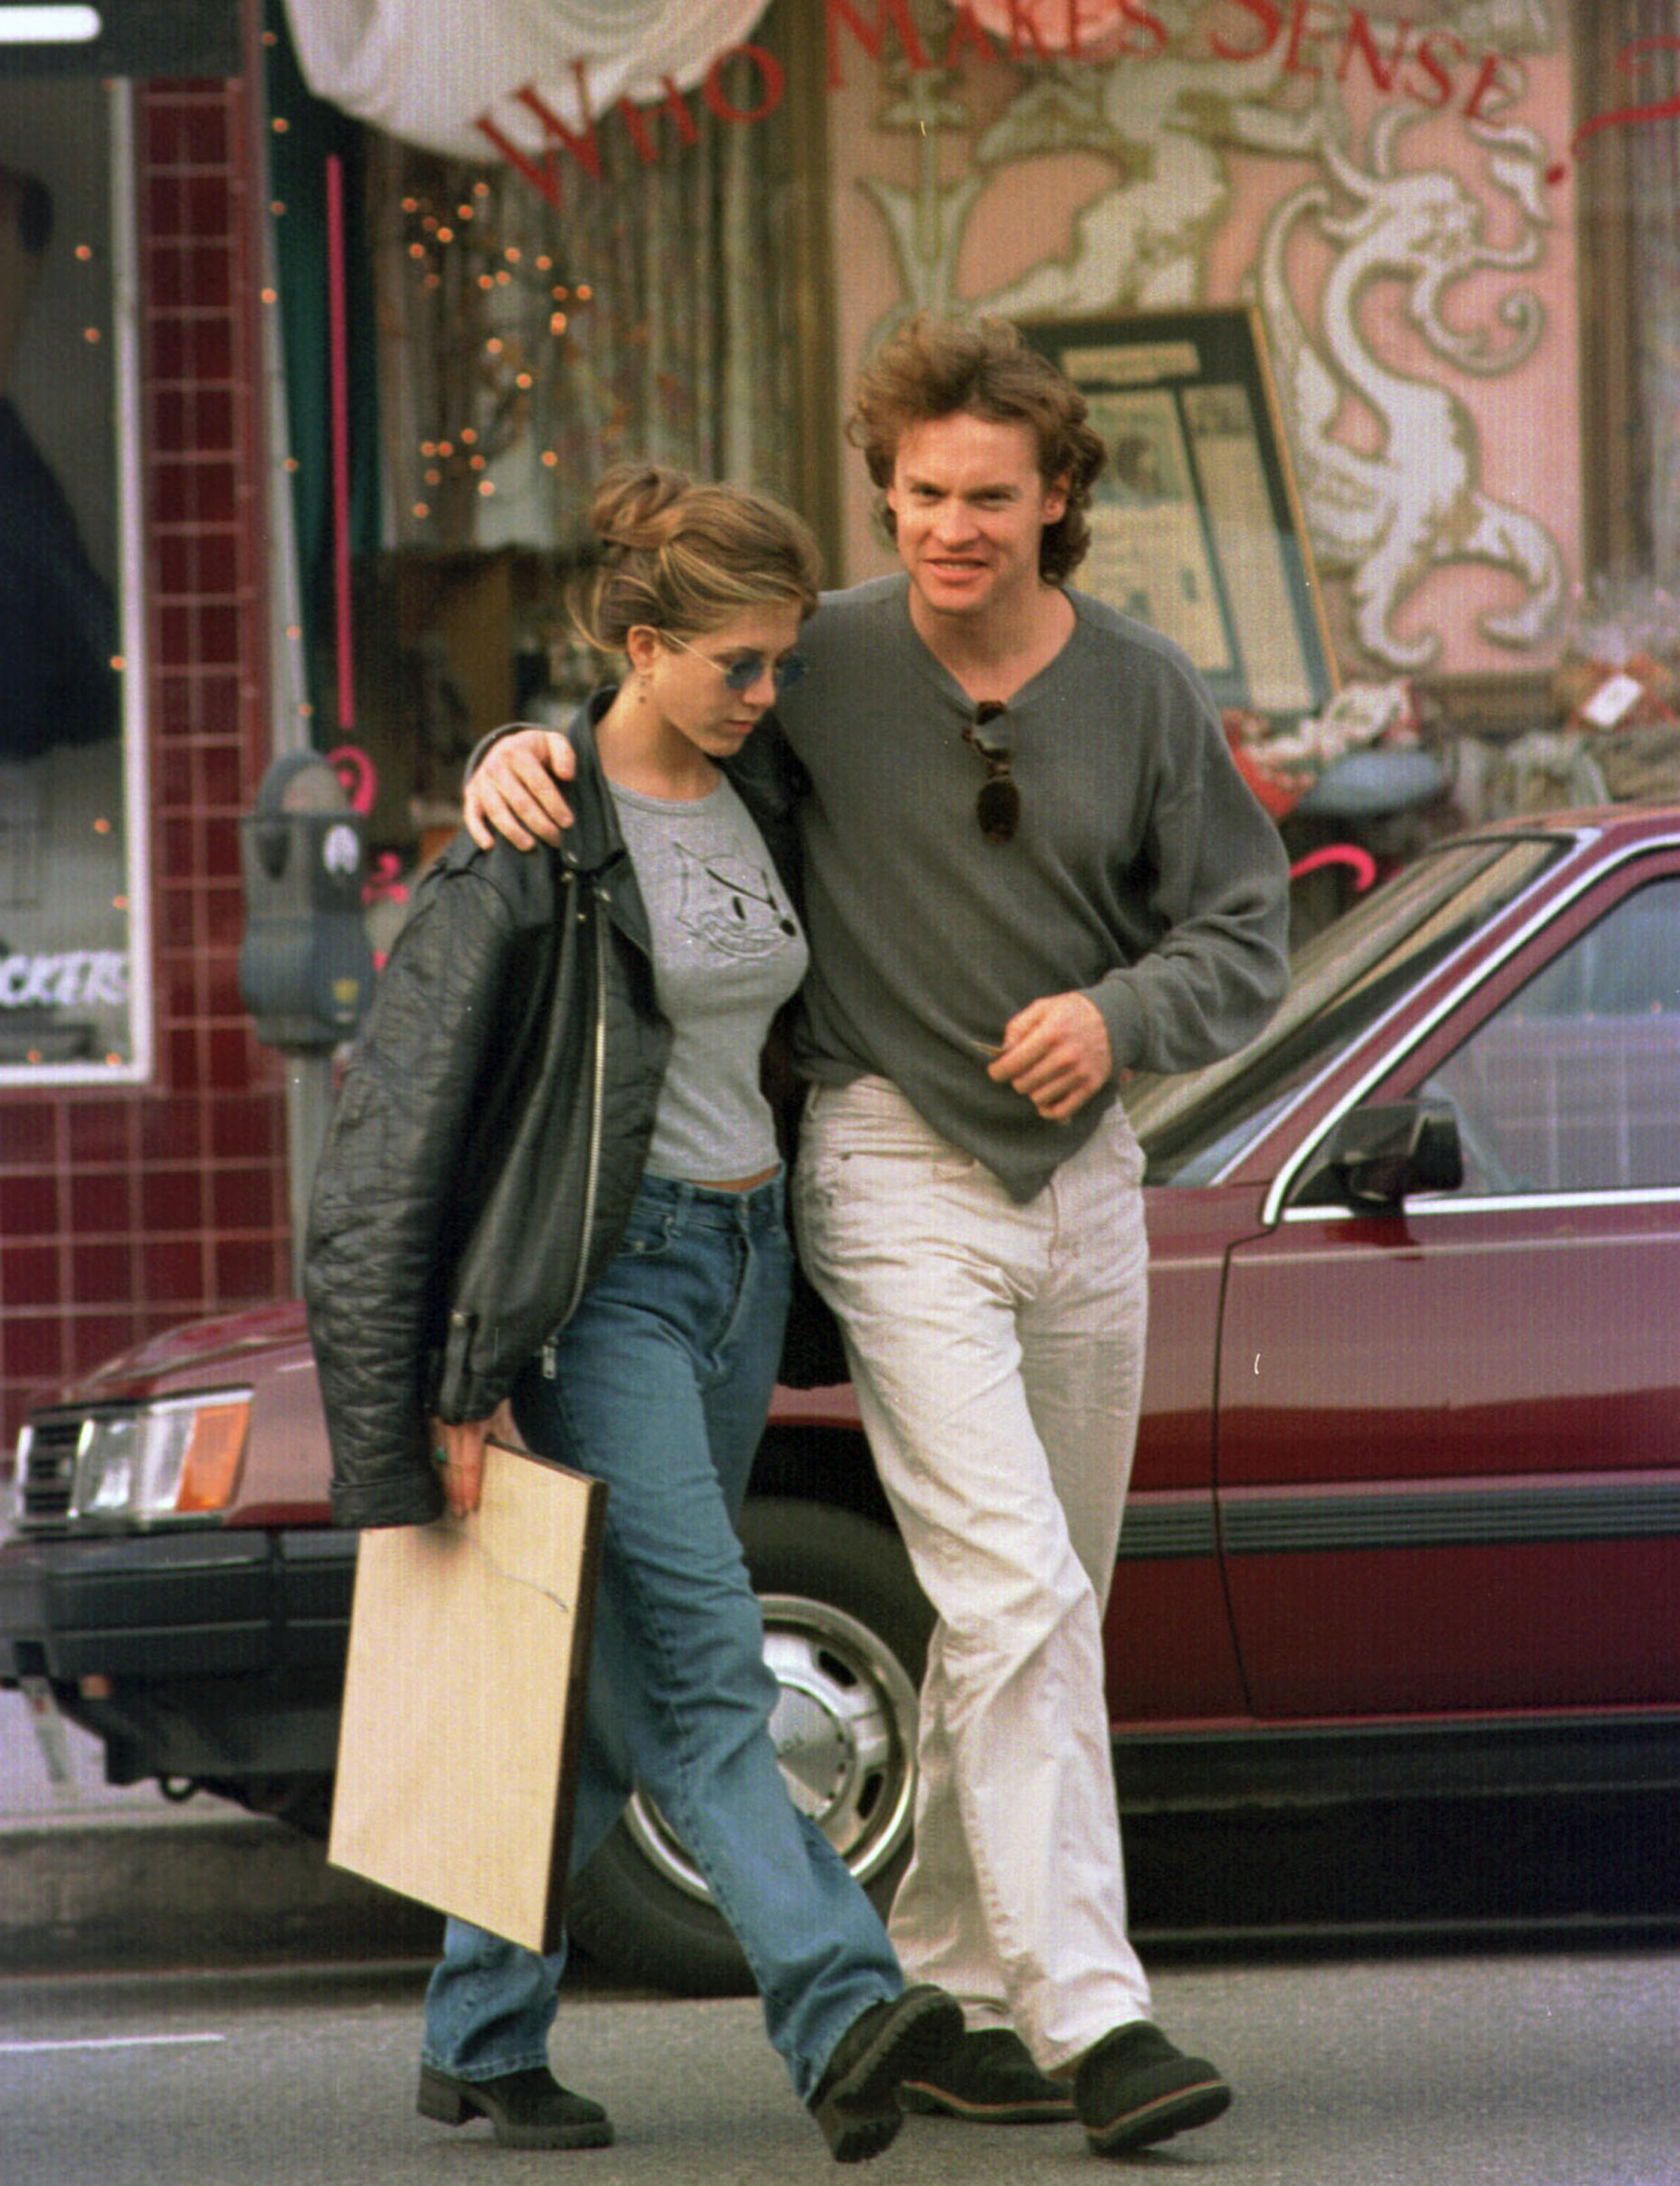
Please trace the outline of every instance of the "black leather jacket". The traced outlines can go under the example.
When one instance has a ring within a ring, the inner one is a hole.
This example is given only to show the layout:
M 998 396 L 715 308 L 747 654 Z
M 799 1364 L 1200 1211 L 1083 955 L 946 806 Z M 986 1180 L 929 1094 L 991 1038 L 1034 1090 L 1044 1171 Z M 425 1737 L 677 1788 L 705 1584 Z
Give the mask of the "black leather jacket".
M 596 753 L 593 727 L 614 695 L 598 692 L 569 726 L 578 769 L 568 795 L 575 817 L 558 850 L 479 849 L 462 833 L 428 872 L 390 956 L 337 1105 L 314 1185 L 305 1259 L 305 1298 L 333 1450 L 334 1522 L 352 1527 L 427 1522 L 443 1507 L 427 1448 L 427 1419 L 479 1420 L 493 1411 L 547 1337 L 564 1324 L 618 1247 L 644 1167 L 671 1033 L 655 1001 L 647 916 Z M 796 900 L 791 782 L 769 739 L 728 766 Z

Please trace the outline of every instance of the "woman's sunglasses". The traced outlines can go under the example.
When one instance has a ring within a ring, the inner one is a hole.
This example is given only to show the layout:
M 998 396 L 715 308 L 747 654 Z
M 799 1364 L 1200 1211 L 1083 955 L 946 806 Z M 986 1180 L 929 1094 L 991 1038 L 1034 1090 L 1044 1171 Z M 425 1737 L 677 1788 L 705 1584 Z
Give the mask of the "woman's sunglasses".
M 975 749 L 986 765 L 988 778 L 978 792 L 975 812 L 981 832 L 988 842 L 1001 846 L 1014 839 L 1022 816 L 1021 793 L 1011 773 L 1012 743 L 1005 735 L 988 737 L 981 733 L 1008 712 L 1003 702 L 988 700 L 977 703 L 973 720 L 963 731 L 964 739 Z
M 727 663 L 719 660 L 667 631 L 660 633 L 667 642 L 705 660 L 720 672 L 728 690 L 740 696 L 753 687 L 768 670 L 778 696 L 796 687 L 808 673 L 809 664 L 806 658 L 792 652 L 772 662 L 761 652 L 748 653 Z

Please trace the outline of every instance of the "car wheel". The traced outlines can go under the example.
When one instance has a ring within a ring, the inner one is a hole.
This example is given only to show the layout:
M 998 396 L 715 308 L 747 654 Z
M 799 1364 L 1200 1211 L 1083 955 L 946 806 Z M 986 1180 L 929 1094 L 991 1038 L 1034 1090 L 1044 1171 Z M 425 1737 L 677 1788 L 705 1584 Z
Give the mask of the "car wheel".
M 913 1812 L 916 1698 L 932 1616 L 896 1535 L 852 1514 L 805 1502 L 767 1499 L 748 1504 L 740 1523 L 746 1559 L 764 1613 L 766 1658 L 782 1690 L 770 1726 L 794 1802 L 818 1823 L 884 1914 L 909 1855 Z M 742 1993 L 753 1986 L 745 1959 L 680 1841 L 650 1798 L 638 1789 L 624 1816 L 571 1885 L 567 1923 L 574 1940 L 605 1970 L 620 1979 L 688 1994 Z

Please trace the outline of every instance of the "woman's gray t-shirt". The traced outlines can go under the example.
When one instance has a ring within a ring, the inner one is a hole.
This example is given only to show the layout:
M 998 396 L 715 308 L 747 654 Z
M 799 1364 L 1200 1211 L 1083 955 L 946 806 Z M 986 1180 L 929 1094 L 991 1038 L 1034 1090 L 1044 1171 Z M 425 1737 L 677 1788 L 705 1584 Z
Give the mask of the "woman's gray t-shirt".
M 737 1180 L 770 1169 L 780 1158 L 771 1112 L 759 1085 L 759 1057 L 770 1019 L 801 983 L 808 961 L 804 936 L 758 828 L 733 787 L 724 782 L 697 800 L 663 800 L 613 783 L 609 786 L 651 924 L 657 999 L 675 1031 L 647 1164 L 650 1173 L 702 1184 Z

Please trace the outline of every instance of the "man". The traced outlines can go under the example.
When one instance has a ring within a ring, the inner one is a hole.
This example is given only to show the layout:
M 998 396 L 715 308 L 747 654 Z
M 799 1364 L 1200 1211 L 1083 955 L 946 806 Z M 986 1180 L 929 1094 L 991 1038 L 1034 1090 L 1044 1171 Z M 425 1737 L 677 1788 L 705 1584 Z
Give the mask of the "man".
M 836 1312 L 876 1462 L 936 1620 L 922 1697 L 916 1849 L 890 1923 L 909 1979 L 938 1981 L 964 2001 L 968 2032 L 944 2069 L 909 2091 L 913 2105 L 992 2122 L 1078 2116 L 1095 2152 L 1113 2156 L 1217 2117 L 1230 2092 L 1212 2064 L 1181 2054 L 1151 2022 L 1147 1981 L 1128 1942 L 1100 1645 L 1140 1396 L 1146 1292 L 1140 1152 L 1116 1094 L 1125 1073 L 1194 1068 L 1252 1038 L 1284 992 L 1286 867 L 1279 838 L 1235 773 L 1212 702 L 1181 653 L 1144 627 L 1066 586 L 1089 541 L 1084 512 L 1105 455 L 1077 389 L 1006 325 L 917 319 L 861 375 L 849 429 L 879 487 L 904 572 L 829 597 L 801 639 L 813 672 L 777 715 L 810 784 L 798 807 L 811 956 L 796 1054 L 808 1085 L 795 1197 L 807 1270 Z M 534 731 L 499 742 L 469 787 L 468 825 L 554 838 L 570 755 Z

